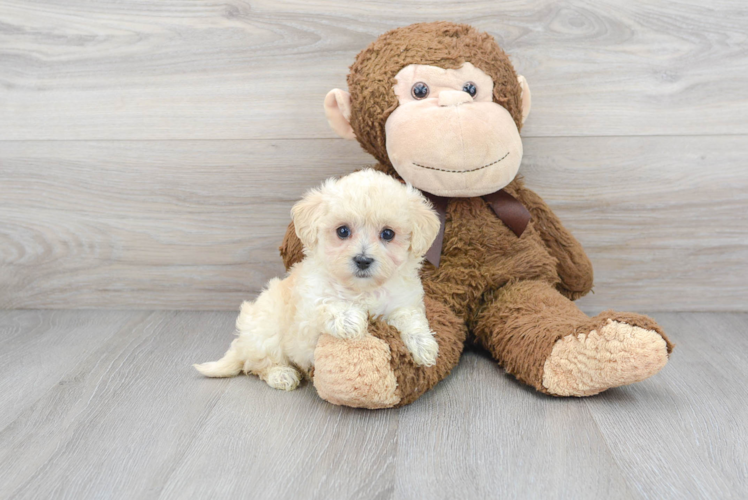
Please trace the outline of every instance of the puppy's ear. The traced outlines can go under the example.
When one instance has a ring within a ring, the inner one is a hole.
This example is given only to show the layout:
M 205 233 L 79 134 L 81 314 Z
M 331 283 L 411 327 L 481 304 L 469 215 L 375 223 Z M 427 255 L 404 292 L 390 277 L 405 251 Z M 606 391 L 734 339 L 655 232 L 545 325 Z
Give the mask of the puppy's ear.
M 327 181 L 321 188 L 309 190 L 304 197 L 291 208 L 291 215 L 294 225 L 296 234 L 299 238 L 306 249 L 310 249 L 316 246 L 318 235 L 318 230 L 321 218 L 325 215 L 326 199 L 325 193 L 329 190 L 329 185 L 334 181 Z
M 411 236 L 410 249 L 413 254 L 420 257 L 426 254 L 438 234 L 440 227 L 440 221 L 437 214 L 433 209 L 430 202 L 417 190 L 411 186 L 408 186 L 408 194 L 410 198 L 410 202 L 409 206 L 411 225 Z

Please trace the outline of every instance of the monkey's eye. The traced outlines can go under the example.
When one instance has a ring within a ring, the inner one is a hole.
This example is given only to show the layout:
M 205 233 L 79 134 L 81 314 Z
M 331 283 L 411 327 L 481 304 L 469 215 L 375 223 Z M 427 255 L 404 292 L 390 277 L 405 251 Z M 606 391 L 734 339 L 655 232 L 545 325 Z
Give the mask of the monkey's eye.
M 394 239 L 395 235 L 395 233 L 392 229 L 386 228 L 381 231 L 380 236 L 381 239 L 388 242 Z
M 477 88 L 473 82 L 468 82 L 466 83 L 465 83 L 462 89 L 464 92 L 468 93 L 471 97 L 475 97 L 475 96 L 477 92 Z
M 429 94 L 429 87 L 423 82 L 416 82 L 411 89 L 411 93 L 414 98 L 418 100 L 426 98 Z
M 347 239 L 351 234 L 351 230 L 346 226 L 344 225 L 337 228 L 336 231 L 337 236 L 341 239 Z

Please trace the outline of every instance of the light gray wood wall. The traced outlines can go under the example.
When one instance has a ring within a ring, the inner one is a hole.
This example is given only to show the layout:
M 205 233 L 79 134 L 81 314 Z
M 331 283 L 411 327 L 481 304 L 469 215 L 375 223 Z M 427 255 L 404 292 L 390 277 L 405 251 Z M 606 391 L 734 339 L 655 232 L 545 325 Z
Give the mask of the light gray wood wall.
M 533 111 L 523 132 L 526 154 L 521 172 L 583 242 L 597 270 L 595 294 L 581 300 L 584 309 L 621 308 L 648 310 L 747 310 L 748 300 L 748 5 L 743 1 L 478 2 L 241 1 L 55 1 L 3 0 L 0 4 L 0 308 L 133 308 L 234 309 L 282 269 L 277 250 L 293 202 L 308 188 L 328 176 L 344 173 L 372 161 L 356 145 L 333 137 L 320 106 L 327 89 L 345 86 L 345 75 L 356 53 L 383 31 L 414 22 L 441 19 L 468 22 L 495 35 L 533 89 Z

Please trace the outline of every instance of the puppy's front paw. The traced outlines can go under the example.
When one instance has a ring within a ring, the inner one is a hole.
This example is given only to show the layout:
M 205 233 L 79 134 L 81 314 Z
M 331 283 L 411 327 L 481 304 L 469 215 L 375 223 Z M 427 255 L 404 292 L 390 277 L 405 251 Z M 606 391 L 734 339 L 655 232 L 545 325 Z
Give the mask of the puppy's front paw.
M 403 335 L 402 339 L 416 363 L 423 366 L 435 366 L 438 353 L 438 344 L 430 331 L 428 334 L 417 334 Z
M 360 309 L 352 308 L 348 308 L 334 312 L 328 322 L 328 331 L 333 336 L 342 339 L 355 339 L 363 337 L 366 333 L 368 328 L 368 318 L 366 313 Z

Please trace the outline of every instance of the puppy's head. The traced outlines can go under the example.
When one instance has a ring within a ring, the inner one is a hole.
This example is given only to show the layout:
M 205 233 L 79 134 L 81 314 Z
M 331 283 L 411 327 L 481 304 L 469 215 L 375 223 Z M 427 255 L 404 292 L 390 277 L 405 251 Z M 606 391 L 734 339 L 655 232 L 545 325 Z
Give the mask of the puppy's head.
M 405 265 L 418 266 L 439 231 L 440 223 L 429 202 L 412 186 L 402 184 L 386 174 L 368 168 L 337 180 L 329 179 L 319 188 L 312 190 L 291 209 L 297 235 L 304 245 L 306 255 L 313 256 L 339 281 L 350 287 L 363 290 L 381 285 Z

